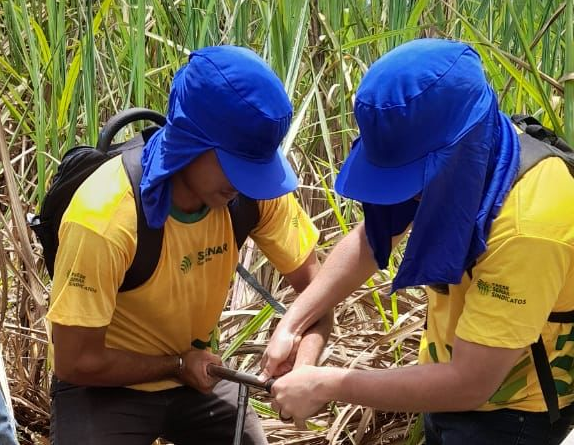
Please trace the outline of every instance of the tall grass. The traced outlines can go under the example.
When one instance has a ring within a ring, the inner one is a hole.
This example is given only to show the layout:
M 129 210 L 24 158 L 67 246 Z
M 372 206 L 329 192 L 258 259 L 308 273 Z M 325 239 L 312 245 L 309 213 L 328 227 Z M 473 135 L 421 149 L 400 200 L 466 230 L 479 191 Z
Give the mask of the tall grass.
M 283 81 L 294 108 L 294 122 L 282 146 L 301 177 L 300 199 L 322 231 L 321 251 L 327 253 L 334 242 L 362 218 L 360 207 L 333 194 L 333 181 L 357 131 L 352 113 L 354 94 L 364 72 L 378 57 L 407 40 L 428 36 L 460 39 L 472 43 L 481 54 L 487 75 L 498 93 L 504 112 L 533 114 L 574 144 L 574 71 L 573 0 L 561 1 L 413 0 L 357 1 L 331 0 L 178 0 L 62 1 L 0 0 L 0 118 L 6 134 L 6 162 L 1 166 L 0 195 L 0 231 L 4 249 L 0 263 L 0 277 L 8 302 L 1 307 L 14 327 L 5 338 L 9 340 L 25 331 L 32 340 L 12 355 L 42 358 L 41 323 L 48 283 L 40 264 L 38 247 L 22 226 L 24 212 L 37 210 L 62 155 L 77 142 L 95 144 L 100 126 L 118 110 L 137 105 L 164 111 L 171 78 L 192 50 L 207 45 L 233 44 L 251 47 L 270 64 Z M 340 365 L 385 366 L 414 361 L 423 300 L 416 289 L 385 298 L 386 283 L 393 274 L 393 267 L 372 279 L 364 289 L 338 309 L 334 345 L 329 349 L 328 362 Z M 257 361 L 251 353 L 260 351 L 275 318 L 240 282 L 230 294 L 230 311 L 225 314 L 222 329 L 223 346 L 230 351 L 249 353 L 232 362 L 248 370 Z M 378 428 L 369 427 L 373 412 L 366 410 L 358 412 L 340 407 L 337 426 L 329 432 L 332 442 L 375 441 L 391 436 L 397 425 L 395 417 L 376 417 Z M 257 251 L 246 250 L 242 260 L 273 293 L 292 299 L 281 278 Z M 46 389 L 43 373 L 29 373 L 29 367 L 17 368 L 32 389 L 19 392 L 20 400 L 34 400 L 37 386 Z M 36 415 L 46 409 L 46 399 L 36 404 Z M 27 404 L 16 404 L 17 413 Z M 371 332 L 385 333 L 371 339 Z

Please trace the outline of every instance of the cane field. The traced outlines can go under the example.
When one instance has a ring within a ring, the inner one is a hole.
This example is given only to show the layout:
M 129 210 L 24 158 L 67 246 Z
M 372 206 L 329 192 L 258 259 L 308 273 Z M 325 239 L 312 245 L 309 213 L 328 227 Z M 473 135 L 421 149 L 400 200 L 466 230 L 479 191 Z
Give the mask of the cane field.
M 474 45 L 482 57 L 484 67 L 505 112 L 532 114 L 574 145 L 574 0 L 251 0 L 0 0 L 0 337 L 5 372 L 0 372 L 3 391 L 9 391 L 21 444 L 49 444 L 49 392 L 48 339 L 45 320 L 51 284 L 43 263 L 41 246 L 27 225 L 27 216 L 37 212 L 63 155 L 76 144 L 96 144 L 100 127 L 118 111 L 131 107 L 145 107 L 165 113 L 171 78 L 193 50 L 208 45 L 231 44 L 249 47 L 265 59 L 283 81 L 294 108 L 293 122 L 282 145 L 300 178 L 298 197 L 320 230 L 319 256 L 324 259 L 334 244 L 362 219 L 361 206 L 334 194 L 333 181 L 358 131 L 353 116 L 354 96 L 362 75 L 377 58 L 403 42 L 422 37 L 456 38 Z M 321 361 L 323 365 L 367 369 L 415 365 L 427 299 L 421 287 L 386 295 L 401 257 L 401 248 L 395 251 L 388 269 L 380 272 L 336 308 L 334 329 Z M 271 444 L 421 444 L 421 425 L 418 415 L 379 412 L 367 407 L 331 403 L 302 430 L 280 421 L 263 393 L 252 393 L 252 404 L 259 413 Z M 278 317 L 252 288 L 238 278 L 232 286 L 220 324 L 220 350 L 230 367 L 257 373 L 259 359 Z M 296 296 L 250 241 L 241 251 L 241 261 L 277 299 L 288 305 Z M 126 140 L 142 127 L 128 128 L 121 136 Z

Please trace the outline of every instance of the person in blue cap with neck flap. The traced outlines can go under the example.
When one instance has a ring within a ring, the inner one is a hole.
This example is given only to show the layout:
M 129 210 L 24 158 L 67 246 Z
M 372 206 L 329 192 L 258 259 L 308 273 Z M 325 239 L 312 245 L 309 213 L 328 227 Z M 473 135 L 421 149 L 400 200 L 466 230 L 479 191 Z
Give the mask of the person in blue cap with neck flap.
M 465 43 L 435 39 L 422 39 L 403 44 L 380 58 L 366 73 L 358 89 L 354 110 L 360 134 L 336 181 L 337 193 L 363 203 L 365 219 L 331 253 L 314 280 L 287 312 L 274 333 L 263 357 L 262 379 L 275 375 L 284 360 L 296 351 L 302 332 L 362 284 L 378 269 L 387 267 L 392 247 L 412 228 L 403 259 L 390 291 L 414 285 L 428 285 L 428 313 L 417 366 L 372 371 L 306 366 L 280 377 L 273 386 L 274 407 L 300 424 L 332 399 L 382 410 L 424 413 L 426 445 L 559 444 L 573 417 L 573 323 L 554 322 L 550 313 L 574 311 L 574 181 L 565 163 L 557 156 L 543 159 L 518 179 L 522 148 L 520 131 L 498 108 L 496 96 L 486 81 L 478 53 Z M 538 379 L 533 344 L 547 356 L 540 362 L 548 371 L 548 379 Z M 541 391 L 542 380 L 550 381 L 548 391 Z
M 166 125 L 152 136 L 142 152 L 141 208 L 150 229 L 163 229 L 163 244 L 157 267 L 149 279 L 133 290 L 123 291 L 119 288 L 136 251 L 136 245 L 148 241 L 137 237 L 138 218 L 133 191 L 119 155 L 102 165 L 77 190 L 62 219 L 48 319 L 52 325 L 55 379 L 52 388 L 51 440 L 53 444 L 148 445 L 159 437 L 176 444 L 230 444 L 233 440 L 237 409 L 238 385 L 213 378 L 206 371 L 208 363 L 221 364 L 221 359 L 210 350 L 239 257 L 230 208 L 250 199 L 257 207 L 258 221 L 248 234 L 298 293 L 306 287 L 319 268 L 314 250 L 319 234 L 292 194 L 298 180 L 279 146 L 291 123 L 292 107 L 279 79 L 256 53 L 244 48 L 222 45 L 193 51 L 187 64 L 176 73 L 170 92 Z M 315 364 L 331 327 L 328 317 L 309 331 L 296 364 Z M 254 410 L 248 411 L 243 444 L 267 444 L 266 438 Z

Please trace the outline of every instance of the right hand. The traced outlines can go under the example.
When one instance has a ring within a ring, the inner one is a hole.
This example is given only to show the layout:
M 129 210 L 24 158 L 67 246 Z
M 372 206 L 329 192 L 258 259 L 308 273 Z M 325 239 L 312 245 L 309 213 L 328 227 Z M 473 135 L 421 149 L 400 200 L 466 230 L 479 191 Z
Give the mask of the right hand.
M 301 341 L 302 336 L 282 327 L 280 323 L 272 336 L 262 357 L 261 364 L 262 371 L 258 379 L 264 382 L 271 378 L 283 375 L 292 370 L 297 353 L 298 348 Z
M 182 354 L 183 362 L 183 368 L 179 374 L 179 379 L 185 384 L 192 387 L 205 394 L 212 392 L 213 388 L 221 379 L 209 375 L 206 367 L 210 364 L 221 365 L 222 362 L 220 357 L 206 350 L 192 349 Z

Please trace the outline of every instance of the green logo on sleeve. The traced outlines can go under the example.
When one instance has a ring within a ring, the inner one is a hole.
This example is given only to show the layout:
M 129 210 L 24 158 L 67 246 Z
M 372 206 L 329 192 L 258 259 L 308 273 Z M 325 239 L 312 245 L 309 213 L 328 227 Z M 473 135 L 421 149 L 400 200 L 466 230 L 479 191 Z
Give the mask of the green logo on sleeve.
M 86 275 L 81 273 L 72 271 L 68 271 L 67 275 L 68 279 L 68 286 L 80 288 L 85 291 L 93 293 L 97 292 L 96 288 L 86 285 Z
M 477 282 L 477 286 L 480 293 L 480 294 L 484 295 L 488 295 L 489 294 L 491 289 L 491 285 L 488 283 L 480 279 Z
M 497 283 L 489 283 L 481 279 L 478 279 L 476 284 L 480 294 L 485 296 L 489 296 L 512 304 L 522 305 L 526 304 L 526 299 L 517 297 L 510 294 L 510 287 L 508 286 Z

